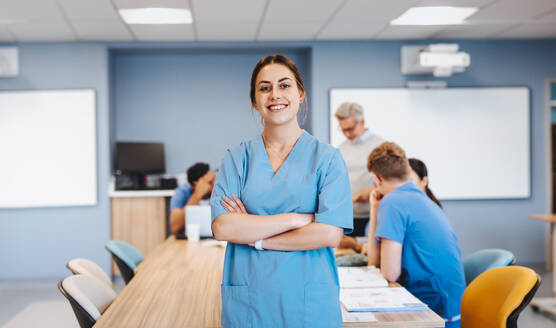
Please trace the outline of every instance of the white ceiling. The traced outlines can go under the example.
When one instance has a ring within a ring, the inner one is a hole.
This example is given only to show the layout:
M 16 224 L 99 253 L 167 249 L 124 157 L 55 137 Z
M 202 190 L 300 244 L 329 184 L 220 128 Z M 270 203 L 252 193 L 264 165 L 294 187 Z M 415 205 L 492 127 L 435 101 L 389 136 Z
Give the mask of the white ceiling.
M 99 0 L 0 0 L 0 42 L 57 41 L 255 41 L 278 40 L 375 40 L 468 38 L 472 39 L 491 38 L 556 38 L 556 0 L 327 0 Z M 478 12 L 469 18 L 466 25 L 438 26 L 390 26 L 388 22 L 415 5 L 447 5 L 476 6 L 480 8 Z M 155 7 L 190 8 L 193 15 L 193 25 L 125 25 L 116 9 Z

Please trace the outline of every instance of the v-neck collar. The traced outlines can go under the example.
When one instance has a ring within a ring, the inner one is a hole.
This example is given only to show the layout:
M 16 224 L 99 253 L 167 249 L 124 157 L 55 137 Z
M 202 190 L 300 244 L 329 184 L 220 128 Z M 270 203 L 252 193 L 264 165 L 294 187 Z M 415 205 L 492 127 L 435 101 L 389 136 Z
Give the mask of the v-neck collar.
M 273 174 L 272 175 L 272 179 L 282 174 L 280 173 L 285 170 L 284 167 L 288 165 L 288 163 L 292 161 L 295 156 L 296 150 L 305 138 L 305 136 L 307 133 L 304 129 L 301 134 L 292 148 L 292 149 L 288 155 L 284 160 L 282 164 L 277 171 L 274 171 L 267 151 L 265 147 L 264 141 L 261 133 L 259 136 L 259 142 L 262 153 L 262 155 L 265 159 L 268 166 Z

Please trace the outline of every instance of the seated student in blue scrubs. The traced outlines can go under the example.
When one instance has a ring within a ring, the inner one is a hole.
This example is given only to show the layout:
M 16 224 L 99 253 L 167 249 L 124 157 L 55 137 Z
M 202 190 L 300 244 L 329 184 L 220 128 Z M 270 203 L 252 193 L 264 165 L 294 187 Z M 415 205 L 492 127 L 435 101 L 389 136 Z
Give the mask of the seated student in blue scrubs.
M 409 179 L 409 164 L 404 151 L 396 143 L 385 142 L 372 151 L 368 159 L 368 170 L 374 174 L 374 181 L 376 188 L 371 194 L 370 201 L 371 206 L 368 251 L 369 265 L 380 266 L 381 272 L 388 281 L 397 281 L 446 320 L 446 327 L 459 327 L 460 306 L 465 284 L 462 261 L 456 237 L 446 216 L 440 207 L 436 204 Z
M 352 201 L 347 170 L 340 152 L 328 144 L 322 143 L 300 128 L 297 117 L 300 106 L 306 99 L 305 87 L 296 65 L 284 55 L 273 55 L 262 58 L 254 67 L 250 87 L 251 106 L 261 115 L 264 127 L 262 133 L 228 151 L 223 160 L 210 201 L 213 219 L 212 229 L 216 239 L 228 241 L 225 257 L 221 290 L 222 298 L 222 325 L 226 328 L 237 327 L 342 327 L 337 268 L 332 247 L 338 246 L 343 234 L 352 231 L 353 217 Z
M 170 202 L 170 206 L 171 210 L 170 215 L 170 229 L 173 234 L 183 234 L 185 225 L 185 206 L 190 205 L 199 205 L 200 201 L 209 199 L 214 185 L 215 176 L 207 163 L 197 163 L 188 168 L 186 173 L 187 175 L 188 184 L 183 185 L 176 188 Z

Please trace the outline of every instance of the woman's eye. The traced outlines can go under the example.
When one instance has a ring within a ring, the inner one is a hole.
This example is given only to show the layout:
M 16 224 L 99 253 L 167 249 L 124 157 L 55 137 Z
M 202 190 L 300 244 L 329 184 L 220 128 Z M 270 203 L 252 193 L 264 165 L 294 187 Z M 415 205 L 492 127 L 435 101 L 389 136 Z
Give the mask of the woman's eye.
M 288 84 L 282 84 L 281 87 L 282 89 L 286 89 L 290 87 L 290 85 Z
M 268 86 L 262 86 L 260 89 L 260 91 L 269 91 L 270 89 L 270 87 Z

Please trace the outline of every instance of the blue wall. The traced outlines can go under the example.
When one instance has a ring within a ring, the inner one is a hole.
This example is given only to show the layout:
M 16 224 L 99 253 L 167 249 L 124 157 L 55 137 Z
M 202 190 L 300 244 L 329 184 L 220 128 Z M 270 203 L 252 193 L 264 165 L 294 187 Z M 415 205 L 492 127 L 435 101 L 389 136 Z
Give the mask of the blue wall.
M 237 51 L 230 54 L 216 50 L 207 49 L 191 51 L 170 51 L 166 50 L 142 52 L 116 51 L 112 54 L 113 107 L 115 122 L 113 141 L 159 141 L 165 144 L 167 173 L 185 172 L 186 168 L 198 161 L 209 162 L 213 168 L 218 167 L 227 148 L 232 148 L 244 140 L 250 139 L 262 130 L 259 115 L 251 109 L 249 94 L 250 72 L 260 58 L 274 52 L 264 51 Z M 296 62 L 304 77 L 308 67 L 308 50 L 282 52 Z
M 20 56 L 20 74 L 17 78 L 0 79 L 0 90 L 72 89 L 77 88 L 91 88 L 96 90 L 97 148 L 98 203 L 94 206 L 17 209 L 0 209 L 0 279 L 24 279 L 62 277 L 68 274 L 65 264 L 72 258 L 81 257 L 88 258 L 98 263 L 108 272 L 110 260 L 102 245 L 109 239 L 109 200 L 107 194 L 107 182 L 109 178 L 109 116 L 108 95 L 109 89 L 107 65 L 108 59 L 106 47 L 101 44 L 19 44 Z
M 170 140 L 191 137 L 180 131 L 180 123 L 168 122 L 167 115 L 176 121 L 190 119 L 200 121 L 195 131 L 210 130 L 211 122 L 220 117 L 229 128 L 224 131 L 233 138 L 241 138 L 257 130 L 256 119 L 251 117 L 246 90 L 251 69 L 259 55 L 274 49 L 282 49 L 302 62 L 311 102 L 311 119 L 308 124 L 314 135 L 322 141 L 328 141 L 329 89 L 336 87 L 403 87 L 408 79 L 400 74 L 399 52 L 401 44 L 428 42 L 360 42 L 272 43 L 140 44 L 144 48 L 151 48 L 152 52 L 136 51 L 137 44 L 20 44 L 22 74 L 16 79 L 0 79 L 0 89 L 96 88 L 97 92 L 97 113 L 99 205 L 88 207 L 23 209 L 0 210 L 0 279 L 60 277 L 66 275 L 65 262 L 74 257 L 87 257 L 99 263 L 108 272 L 110 259 L 102 247 L 110 235 L 109 202 L 106 190 L 110 171 L 110 133 L 113 140 Z M 531 162 L 532 196 L 528 200 L 445 201 L 444 205 L 458 236 L 464 257 L 479 248 L 500 247 L 514 251 L 520 263 L 538 263 L 544 261 L 545 224 L 527 218 L 527 214 L 548 212 L 546 165 L 545 110 L 545 78 L 556 77 L 556 41 L 508 41 L 459 41 L 461 48 L 471 54 L 472 63 L 465 73 L 457 74 L 447 80 L 450 86 L 528 86 L 531 90 Z M 194 160 L 179 148 L 180 143 L 168 142 L 168 171 L 181 171 Z M 213 135 L 207 134 L 201 141 L 212 148 L 206 160 L 214 164 L 214 156 L 234 141 L 222 138 L 222 130 Z M 173 83 L 195 91 L 194 105 L 187 109 L 184 96 L 168 89 Z M 210 53 L 183 53 L 183 49 L 198 49 L 213 49 Z M 242 115 L 232 115 L 225 104 L 227 96 L 233 98 L 233 112 Z M 161 54 L 159 50 L 180 47 L 178 54 Z M 193 84 L 187 75 L 199 74 L 200 84 Z M 224 88 L 216 91 L 212 84 L 224 81 Z M 154 111 L 152 103 L 164 105 Z M 112 60 L 108 60 L 109 49 L 113 49 Z M 184 58 L 191 59 L 193 64 L 185 63 Z M 113 87 L 109 96 L 109 79 Z M 225 65 L 229 57 L 233 65 Z M 158 84 L 146 84 L 147 79 Z M 137 99 L 128 98 L 134 92 Z M 183 121 L 183 131 L 189 124 Z M 186 115 L 190 110 L 195 116 Z M 211 108 L 213 101 L 219 104 Z M 206 63 L 215 63 L 213 68 Z

